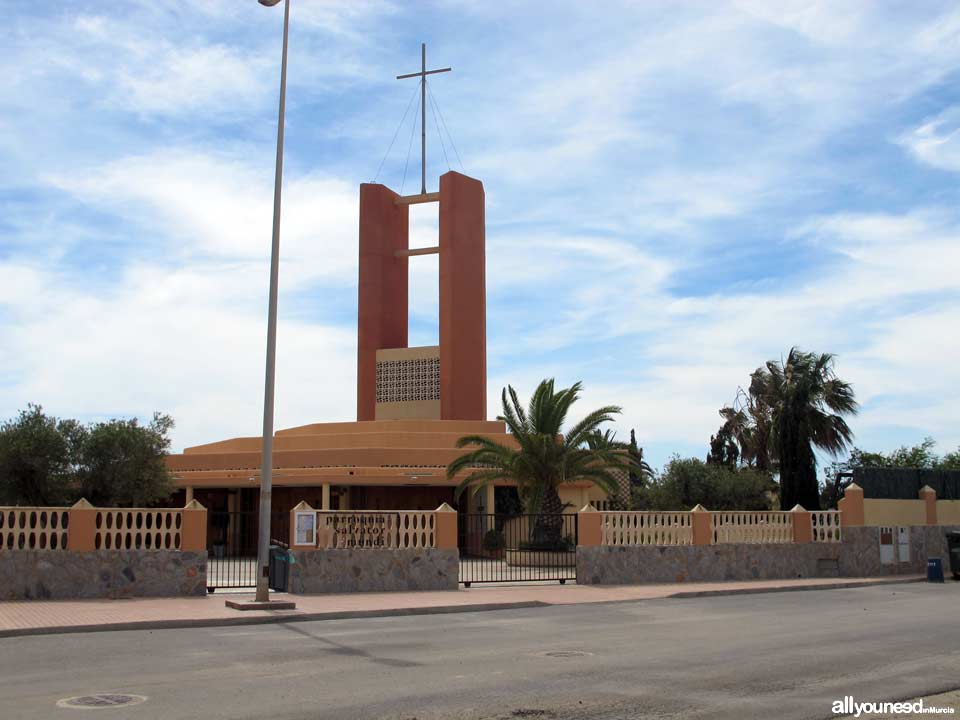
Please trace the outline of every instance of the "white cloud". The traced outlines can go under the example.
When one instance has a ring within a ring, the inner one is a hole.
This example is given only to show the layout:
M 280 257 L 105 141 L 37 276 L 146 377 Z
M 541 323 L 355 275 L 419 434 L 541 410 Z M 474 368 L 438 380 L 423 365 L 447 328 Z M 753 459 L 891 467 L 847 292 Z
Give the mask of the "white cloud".
M 273 178 L 271 159 L 266 157 L 260 169 L 234 156 L 218 156 L 183 148 L 173 148 L 143 156 L 129 157 L 89 170 L 49 178 L 52 184 L 93 206 L 109 210 L 129 224 L 160 235 L 163 245 L 158 250 L 187 263 L 191 258 L 213 257 L 243 262 L 269 257 L 272 228 Z M 281 260 L 285 288 L 296 289 L 321 278 L 339 284 L 355 284 L 357 255 L 355 229 L 358 206 L 356 188 L 343 180 L 312 175 L 298 176 L 288 172 L 285 178 L 281 219 Z M 131 236 L 130 245 L 133 250 L 142 240 Z
M 152 113 L 193 114 L 202 108 L 217 108 L 220 113 L 228 114 L 257 105 L 265 96 L 274 94 L 275 78 L 266 71 L 273 68 L 262 58 L 244 56 L 239 50 L 221 45 L 213 45 L 187 49 L 172 47 L 151 52 L 149 63 L 119 69 L 113 102 L 136 112 Z
M 11 381 L 0 386 L 0 405 L 11 410 L 36 401 L 57 415 L 81 417 L 130 416 L 148 417 L 155 409 L 173 414 L 178 424 L 174 436 L 177 447 L 205 442 L 226 435 L 257 435 L 261 423 L 265 334 L 265 263 L 244 273 L 212 265 L 187 268 L 138 264 L 127 269 L 118 285 L 107 292 L 103 287 L 67 288 L 62 277 L 44 270 L 2 263 L 0 278 L 15 278 L 24 294 L 6 293 L 0 300 L 6 321 L 1 359 Z M 278 329 L 277 426 L 304 424 L 320 417 L 339 417 L 354 404 L 355 344 L 352 332 L 340 328 L 282 319 Z
M 0 305 L 6 324 L 2 359 L 12 382 L 0 389 L 0 406 L 14 408 L 39 401 L 61 415 L 147 415 L 155 409 L 172 413 L 179 423 L 174 436 L 178 446 L 200 443 L 222 435 L 258 433 L 261 408 L 267 280 L 272 206 L 272 173 L 254 171 L 249 163 L 234 158 L 173 149 L 55 178 L 55 185 L 86 206 L 110 213 L 131 232 L 126 245 L 117 249 L 118 279 L 102 282 L 86 268 L 43 267 L 23 257 L 0 264 Z M 303 424 L 321 417 L 350 418 L 354 404 L 355 342 L 353 329 L 297 318 L 309 314 L 296 293 L 313 292 L 321 282 L 349 293 L 356 282 L 356 192 L 343 181 L 329 178 L 293 176 L 286 183 L 281 241 L 281 322 L 279 328 L 277 426 Z
M 513 301 L 515 307 L 531 304 L 530 317 L 504 338 L 491 338 L 497 369 L 489 384 L 490 411 L 497 413 L 500 389 L 508 382 L 530 389 L 544 376 L 558 376 L 558 382 L 586 381 L 585 405 L 620 404 L 627 410 L 617 426 L 622 436 L 633 426 L 644 441 L 662 445 L 704 446 L 719 424 L 717 409 L 733 400 L 737 387 L 746 384 L 749 372 L 769 359 L 778 358 L 791 347 L 838 353 L 838 374 L 853 383 L 865 410 L 853 424 L 862 445 L 885 442 L 892 431 L 912 426 L 952 447 L 960 441 L 953 419 L 960 397 L 960 369 L 947 360 L 960 350 L 948 329 L 960 315 L 960 217 L 924 209 L 909 214 L 839 214 L 815 219 L 797 231 L 796 241 L 807 242 L 810 254 L 834 253 L 826 270 L 758 292 L 729 288 L 701 297 L 679 297 L 670 289 L 674 278 L 686 272 L 682 264 L 662 262 L 597 239 L 511 244 L 511 254 L 491 261 L 510 267 L 538 267 L 525 281 L 540 280 L 552 292 L 538 299 L 535 290 Z M 526 279 L 520 272 L 495 279 L 492 293 L 506 293 Z
M 296 22 L 305 24 L 309 27 L 315 27 L 334 34 L 346 36 L 356 39 L 362 39 L 362 28 L 368 25 L 372 19 L 385 19 L 394 15 L 398 10 L 396 3 L 385 0 L 341 0 L 337 2 L 330 2 L 326 0 L 307 0 L 298 4 L 296 11 Z
M 960 108 L 952 108 L 924 121 L 920 126 L 901 136 L 897 141 L 920 161 L 940 169 L 956 172 L 960 170 Z

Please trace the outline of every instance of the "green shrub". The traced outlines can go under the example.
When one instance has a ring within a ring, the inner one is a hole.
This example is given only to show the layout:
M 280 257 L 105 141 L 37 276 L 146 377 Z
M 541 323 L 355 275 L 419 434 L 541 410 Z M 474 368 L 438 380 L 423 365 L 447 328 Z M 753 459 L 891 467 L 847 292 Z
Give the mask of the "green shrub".
M 688 510 L 699 504 L 710 510 L 769 510 L 772 505 L 772 495 L 776 493 L 777 487 L 768 473 L 749 468 L 738 469 L 718 464 L 708 464 L 696 458 L 682 459 L 675 456 L 649 486 L 634 489 L 634 508 L 640 510 Z
M 576 546 L 576 542 L 572 536 L 568 535 L 564 537 L 556 540 L 547 539 L 526 541 L 518 543 L 518 549 L 526 551 L 563 552 L 569 552 L 575 550 Z
M 483 546 L 486 551 L 496 551 L 502 549 L 505 544 L 503 533 L 493 529 L 489 529 L 485 534 L 483 538 Z

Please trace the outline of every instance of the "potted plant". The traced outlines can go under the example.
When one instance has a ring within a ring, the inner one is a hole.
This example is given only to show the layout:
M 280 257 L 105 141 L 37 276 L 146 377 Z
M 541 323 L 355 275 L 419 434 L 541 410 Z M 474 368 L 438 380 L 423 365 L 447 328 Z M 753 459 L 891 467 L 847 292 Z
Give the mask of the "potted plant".
M 490 529 L 483 536 L 482 544 L 486 556 L 494 558 L 502 558 L 505 542 L 503 533 L 494 529 Z

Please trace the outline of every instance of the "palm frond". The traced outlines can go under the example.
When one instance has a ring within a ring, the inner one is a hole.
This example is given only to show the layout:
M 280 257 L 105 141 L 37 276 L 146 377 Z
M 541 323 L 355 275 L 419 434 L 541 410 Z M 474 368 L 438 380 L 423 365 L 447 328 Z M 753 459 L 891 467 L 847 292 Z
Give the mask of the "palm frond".
M 526 418 L 517 396 L 516 392 L 512 386 L 509 386 L 502 391 L 502 408 L 503 414 L 497 418 L 506 424 L 509 432 L 515 435 L 522 434 L 526 428 Z
M 565 442 L 568 447 L 576 447 L 586 442 L 586 436 L 600 427 L 603 423 L 612 421 L 614 417 L 622 412 L 622 408 L 618 406 L 605 406 L 590 413 L 579 422 L 567 433 Z
M 823 402 L 832 410 L 837 413 L 854 415 L 859 412 L 859 404 L 855 399 L 853 388 L 851 384 L 835 378 L 831 378 L 824 383 L 822 395 L 823 395 Z

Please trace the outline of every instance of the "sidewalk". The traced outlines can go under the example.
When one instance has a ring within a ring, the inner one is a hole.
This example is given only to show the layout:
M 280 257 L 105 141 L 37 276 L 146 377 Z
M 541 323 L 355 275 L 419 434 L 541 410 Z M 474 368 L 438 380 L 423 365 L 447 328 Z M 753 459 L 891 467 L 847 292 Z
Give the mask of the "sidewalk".
M 474 587 L 456 591 L 434 592 L 372 593 L 329 595 L 290 595 L 275 592 L 271 597 L 296 601 L 297 609 L 290 611 L 237 611 L 225 607 L 224 600 L 252 597 L 244 594 L 215 594 L 199 598 L 0 602 L 0 637 L 113 630 L 239 625 L 310 620 L 444 613 L 574 604 L 624 602 L 658 599 L 857 587 L 923 581 L 925 577 L 912 575 L 880 578 L 842 578 L 629 586 L 559 585 L 555 584 Z

